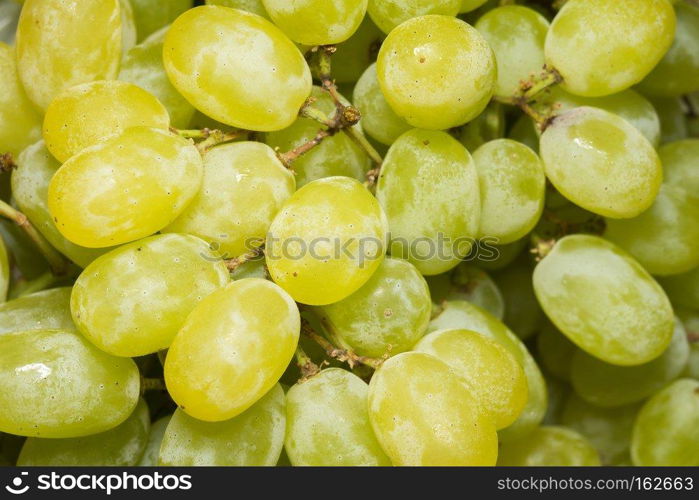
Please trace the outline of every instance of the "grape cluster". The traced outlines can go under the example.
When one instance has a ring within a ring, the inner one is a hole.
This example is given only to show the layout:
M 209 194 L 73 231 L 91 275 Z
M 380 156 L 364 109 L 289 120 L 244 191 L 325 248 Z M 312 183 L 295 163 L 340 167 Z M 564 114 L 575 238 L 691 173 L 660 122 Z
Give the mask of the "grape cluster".
M 0 0 L 0 465 L 259 465 L 372 466 L 409 465 L 676 465 L 699 466 L 699 2 L 695 0 L 110 0 Z

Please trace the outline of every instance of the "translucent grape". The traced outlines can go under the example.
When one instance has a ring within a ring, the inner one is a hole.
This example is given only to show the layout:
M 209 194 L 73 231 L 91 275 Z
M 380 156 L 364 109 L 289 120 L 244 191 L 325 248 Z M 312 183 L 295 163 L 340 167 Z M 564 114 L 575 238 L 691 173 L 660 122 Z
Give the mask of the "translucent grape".
M 479 268 L 469 263 L 464 262 L 458 266 L 450 273 L 433 276 L 427 278 L 433 302 L 438 310 L 445 300 L 452 301 L 466 301 L 484 309 L 501 321 L 505 313 L 505 306 L 502 294 L 498 287 L 490 276 Z
M 575 345 L 552 324 L 547 323 L 541 330 L 537 337 L 537 350 L 540 363 L 549 373 L 562 380 L 570 381 L 571 373 L 571 366 L 574 355 L 578 349 Z
M 699 139 L 687 139 L 663 145 L 658 151 L 661 160 L 663 164 L 664 182 L 669 185 L 687 190 L 690 194 L 696 196 L 699 191 L 699 168 L 697 168 L 699 155 Z
M 4 303 L 0 304 L 0 335 L 9 332 L 20 332 L 24 331 L 57 329 L 64 330 L 76 330 L 70 312 L 70 302 L 71 288 L 61 287 L 37 292 L 14 299 Z
M 598 453 L 589 441 L 576 431 L 564 427 L 550 426 L 544 426 L 537 429 L 522 439 L 501 445 L 497 466 L 532 466 L 536 467 L 547 466 L 595 466 L 600 465 L 600 459 Z
M 661 123 L 661 143 L 665 143 L 677 141 L 687 138 L 689 134 L 687 122 L 681 100 L 678 98 L 652 98 L 651 101 L 657 112 Z
M 265 9 L 262 0 L 207 0 L 204 2 L 208 5 L 217 5 L 234 8 L 247 11 L 269 19 L 269 15 Z
M 369 0 L 368 7 L 368 14 L 377 26 L 385 33 L 389 33 L 400 24 L 411 19 L 427 15 L 433 15 L 456 16 L 461 6 L 461 0 L 414 0 L 407 2 L 399 0 Z
M 158 465 L 159 453 L 166 429 L 173 415 L 169 415 L 164 417 L 163 417 L 152 423 L 148 437 L 148 441 L 143 455 L 137 465 L 147 467 L 153 467 Z
M 168 0 L 164 2 L 161 0 L 130 0 L 134 13 L 134 17 L 136 21 L 138 37 L 139 42 L 145 39 L 163 27 L 173 22 L 177 17 L 188 9 L 192 7 L 193 0 Z
M 503 296 L 505 307 L 503 322 L 522 339 L 528 339 L 543 327 L 545 316 L 537 301 L 533 288 L 531 278 L 533 269 L 529 259 L 525 258 L 520 258 L 513 264 L 504 270 L 493 274 L 496 283 Z
M 347 40 L 338 46 L 336 51 L 332 58 L 332 75 L 338 83 L 352 83 L 357 81 L 369 65 L 375 61 L 382 40 L 384 35 L 381 31 L 372 21 L 369 16 L 365 16 L 357 31 Z
M 666 277 L 661 279 L 660 282 L 673 304 L 693 309 L 699 309 L 699 267 L 684 273 Z

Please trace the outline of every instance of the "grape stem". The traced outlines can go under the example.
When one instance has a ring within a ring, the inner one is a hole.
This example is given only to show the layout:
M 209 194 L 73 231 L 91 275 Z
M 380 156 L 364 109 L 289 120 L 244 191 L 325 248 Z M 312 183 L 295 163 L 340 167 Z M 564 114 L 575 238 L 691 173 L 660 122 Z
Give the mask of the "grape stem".
M 189 130 L 182 130 L 171 128 L 171 131 L 185 138 L 196 140 L 197 139 L 202 140 L 195 145 L 201 154 L 203 154 L 216 145 L 234 140 L 249 134 L 249 131 L 238 130 L 234 130 L 230 132 L 226 132 L 216 129 L 209 129 L 209 128 Z
M 305 352 L 300 345 L 297 345 L 296 351 L 295 353 L 296 363 L 299 368 L 301 372 L 302 377 L 298 382 L 304 382 L 320 372 L 320 367 L 314 363 L 311 359 Z
M 17 298 L 43 290 L 47 289 L 57 283 L 62 278 L 49 271 L 32 280 L 27 280 L 23 279 L 14 284 L 10 298 L 13 299 Z
M 310 325 L 306 319 L 302 318 L 302 324 L 301 329 L 303 334 L 307 336 L 321 346 L 329 357 L 333 358 L 346 363 L 352 368 L 360 364 L 368 366 L 374 369 L 378 369 L 382 365 L 384 360 L 364 356 L 360 356 L 350 350 L 338 348 L 314 330 Z
M 310 151 L 321 143 L 326 138 L 334 135 L 335 131 L 331 130 L 324 130 L 320 129 L 314 138 L 307 142 L 285 153 L 278 153 L 278 157 L 285 167 L 293 171 L 293 162 L 297 159 Z
M 13 157 L 11 153 L 7 152 L 8 153 L 0 154 L 0 172 L 9 172 L 17 168 L 17 164 L 14 161 Z
M 527 80 L 521 81 L 519 90 L 514 96 L 506 98 L 500 97 L 495 98 L 496 101 L 519 107 L 522 111 L 533 119 L 542 133 L 550 124 L 554 118 L 553 113 L 542 113 L 536 109 L 533 105 L 536 101 L 536 97 L 549 88 L 562 82 L 563 78 L 557 70 L 545 64 L 542 71 L 539 75 L 534 75 Z
M 264 245 L 263 245 L 250 251 L 237 257 L 229 259 L 224 259 L 227 268 L 231 273 L 237 269 L 242 265 L 247 262 L 254 260 L 264 254 Z
M 535 234 L 532 234 L 531 239 L 532 246 L 530 250 L 530 253 L 534 254 L 537 262 L 538 262 L 545 258 L 552 250 L 556 243 L 556 239 L 545 239 Z
M 166 391 L 167 389 L 164 380 L 161 378 L 151 378 L 141 377 L 141 392 L 142 394 L 148 391 L 153 391 L 151 390 L 160 391 Z

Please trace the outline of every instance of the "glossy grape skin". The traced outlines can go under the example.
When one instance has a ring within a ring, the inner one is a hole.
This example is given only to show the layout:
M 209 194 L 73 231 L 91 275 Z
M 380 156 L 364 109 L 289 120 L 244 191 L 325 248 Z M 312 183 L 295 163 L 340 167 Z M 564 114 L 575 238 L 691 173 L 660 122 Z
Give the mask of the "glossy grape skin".
M 660 282 L 663 288 L 674 305 L 680 306 L 692 309 L 699 309 L 699 266 L 685 273 L 661 278 Z
M 17 465 L 22 467 L 41 466 L 62 467 L 67 466 L 107 466 L 124 467 L 136 465 L 146 448 L 150 426 L 150 419 L 148 407 L 143 399 L 140 399 L 131 416 L 118 426 L 114 428 L 104 432 L 87 436 L 62 439 L 45 439 L 34 437 L 28 438 L 23 447 L 18 459 Z
M 537 349 L 539 362 L 546 371 L 559 379 L 566 381 L 570 381 L 571 375 L 571 366 L 573 358 L 578 349 L 576 345 L 574 344 L 553 325 L 547 322 L 537 336 Z
M 552 426 L 544 426 L 538 428 L 522 439 L 501 445 L 497 465 L 503 466 L 600 466 L 600 459 L 598 453 L 589 441 L 576 431 L 564 427 Z
M 325 305 L 340 301 L 353 293 L 367 282 L 379 266 L 385 253 L 388 228 L 386 217 L 378 202 L 364 186 L 354 179 L 339 176 L 316 180 L 299 189 L 282 207 L 269 229 L 266 246 L 266 260 L 271 278 L 297 301 L 309 305 Z
M 663 145 L 658 151 L 661 160 L 663 164 L 664 174 L 664 182 L 669 185 L 687 190 L 692 195 L 696 196 L 699 191 L 699 139 L 686 139 Z
M 504 270 L 493 274 L 496 283 L 503 296 L 505 307 L 505 313 L 502 321 L 522 339 L 527 339 L 540 330 L 544 323 L 545 316 L 538 303 L 534 293 L 531 278 L 533 270 L 530 260 L 520 257 L 516 262 Z
M 374 373 L 369 386 L 369 417 L 378 441 L 394 465 L 421 466 L 490 466 L 495 464 L 498 452 L 497 435 L 491 420 L 480 408 L 478 402 L 468 389 L 460 377 L 445 364 L 429 354 L 411 352 L 400 354 L 389 359 Z
M 75 329 L 70 312 L 70 300 L 71 288 L 61 287 L 33 293 L 0 304 L 0 335 L 10 332 L 20 332 L 24 331 L 57 329 L 71 331 Z
M 410 263 L 401 259 L 385 258 L 368 282 L 348 297 L 338 302 L 315 309 L 325 329 L 339 344 L 351 349 L 358 354 L 371 357 L 379 357 L 397 354 L 411 349 L 423 335 L 429 322 L 432 308 L 428 286 L 418 270 Z
M 623 90 L 641 81 L 662 58 L 672 44 L 675 32 L 676 18 L 672 7 L 667 0 L 620 0 L 613 2 L 605 0 L 569 0 L 556 16 L 546 38 L 545 48 L 546 62 L 563 76 L 563 87 L 573 94 L 591 97 L 609 95 Z
M 52 438 L 78 437 L 105 431 L 118 425 L 130 415 L 137 402 L 139 394 L 139 376 L 137 367 L 132 360 L 113 357 L 99 350 L 78 334 L 64 330 L 38 330 L 0 334 L 0 384 L 3 388 L 0 399 L 3 411 L 0 415 L 0 431 L 19 435 Z
M 368 5 L 368 14 L 376 25 L 385 33 L 389 34 L 392 30 L 401 24 L 411 19 L 427 15 L 434 15 L 455 16 L 459 11 L 461 0 L 414 0 L 409 2 L 398 0 L 369 0 Z
M 294 122 L 301 106 L 310 93 L 312 84 L 310 70 L 298 48 L 273 24 L 262 17 L 235 9 L 217 6 L 200 6 L 185 12 L 172 25 L 166 36 L 163 51 L 164 66 L 172 83 L 183 96 L 198 109 L 213 118 L 228 125 L 250 130 L 263 131 L 281 130 Z
M 166 466 L 274 466 L 277 462 L 283 447 L 286 421 L 284 392 L 279 384 L 275 384 L 261 399 L 242 413 L 228 420 L 217 422 L 203 422 L 188 415 L 180 409 L 176 410 L 166 429 L 160 451 L 158 464 Z
M 581 207 L 598 214 L 613 218 L 630 218 L 639 215 L 653 203 L 662 182 L 662 167 L 658 156 L 650 142 L 634 127 L 620 117 L 601 109 L 589 107 L 579 107 L 557 116 L 541 136 L 540 151 L 547 177 L 561 194 Z
M 148 441 L 143 454 L 137 465 L 144 467 L 153 467 L 158 465 L 158 461 L 161 445 L 168 425 L 173 415 L 167 415 L 152 423 L 148 437 Z
M 296 384 L 287 392 L 287 426 L 285 442 L 285 449 L 292 466 L 391 466 L 390 460 L 381 448 L 371 426 L 367 409 L 368 385 L 357 376 L 343 369 L 329 368 L 305 381 Z
M 365 16 L 357 31 L 347 40 L 338 46 L 336 51 L 332 58 L 332 75 L 338 83 L 355 83 L 371 63 L 375 62 L 381 42 L 385 35 L 373 22 L 369 16 Z
M 186 207 L 196 194 L 201 184 L 203 172 L 201 155 L 191 142 L 164 130 L 144 127 L 132 127 L 116 137 L 91 147 L 74 156 L 57 171 L 50 183 L 48 197 L 48 208 L 60 232 L 73 243 L 92 248 L 105 247 L 129 242 L 152 234 L 171 223 Z
M 492 49 L 478 32 L 465 22 L 453 17 L 437 15 L 428 15 L 409 20 L 392 31 L 381 46 L 377 62 L 377 74 L 384 95 L 396 114 L 415 127 L 438 130 L 459 126 L 475 118 L 484 110 L 493 94 L 497 76 L 497 69 Z
M 45 109 L 54 97 L 63 90 L 75 85 L 96 80 L 112 79 L 116 77 L 121 54 L 121 20 L 118 0 L 82 0 L 78 3 L 61 0 L 26 0 L 21 13 L 17 33 L 17 61 L 19 76 L 30 99 L 38 108 Z
M 656 109 L 661 123 L 661 144 L 677 141 L 685 139 L 689 136 L 688 124 L 685 116 L 682 102 L 680 98 L 657 98 L 649 98 Z
M 414 129 L 400 136 L 391 147 L 384 161 L 376 190 L 376 196 L 387 215 L 393 241 L 391 255 L 405 257 L 425 275 L 439 274 L 455 267 L 470 250 L 474 239 L 477 235 L 480 216 L 480 200 L 476 167 L 471 156 L 461 144 L 445 132 Z
M 679 379 L 660 391 L 647 401 L 641 409 L 636 420 L 633 431 L 631 453 L 634 465 L 643 466 L 699 466 L 699 381 L 688 379 Z
M 181 14 L 192 7 L 193 0 L 168 0 L 164 2 L 161 0 L 130 0 L 134 13 L 134 17 L 136 22 L 138 38 L 139 43 L 163 27 L 170 24 Z
M 501 292 L 491 277 L 481 269 L 469 263 L 465 262 L 457 266 L 452 272 L 428 277 L 427 280 L 434 306 L 438 311 L 444 301 L 466 301 L 484 309 L 501 321 L 505 313 L 505 303 Z
M 240 414 L 250 407 L 277 383 L 292 357 L 299 339 L 300 321 L 298 308 L 289 295 L 276 285 L 266 280 L 251 278 L 236 281 L 204 298 L 190 314 L 171 345 L 165 364 L 165 379 L 170 395 L 187 414 L 197 419 L 212 422 L 228 420 Z
M 16 156 L 27 146 L 39 139 L 41 135 L 41 117 L 27 96 L 19 80 L 15 59 L 14 49 L 10 46 L 0 42 L 0 152 L 8 152 Z
M 495 89 L 495 96 L 505 98 L 516 96 L 520 88 L 520 83 L 529 79 L 532 74 L 539 74 L 544 64 L 544 43 L 549 26 L 549 22 L 541 15 L 532 9 L 517 5 L 507 5 L 493 9 L 479 18 L 475 26 L 494 51 L 497 63 L 497 83 Z
M 208 5 L 217 5 L 234 8 L 247 11 L 269 19 L 269 15 L 265 9 L 262 0 L 207 0 L 204 2 Z

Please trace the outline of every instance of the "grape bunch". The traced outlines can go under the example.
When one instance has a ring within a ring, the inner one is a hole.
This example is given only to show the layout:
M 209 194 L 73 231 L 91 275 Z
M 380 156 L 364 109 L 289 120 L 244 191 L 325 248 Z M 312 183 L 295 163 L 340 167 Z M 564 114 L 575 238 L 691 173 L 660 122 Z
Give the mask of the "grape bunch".
M 100 0 L 0 0 L 0 465 L 183 466 L 492 466 L 699 465 L 699 2 L 693 0 Z

